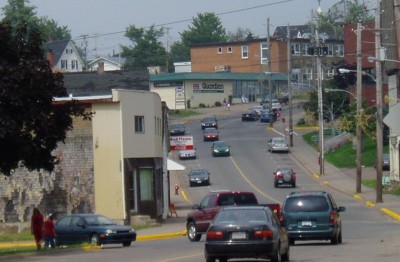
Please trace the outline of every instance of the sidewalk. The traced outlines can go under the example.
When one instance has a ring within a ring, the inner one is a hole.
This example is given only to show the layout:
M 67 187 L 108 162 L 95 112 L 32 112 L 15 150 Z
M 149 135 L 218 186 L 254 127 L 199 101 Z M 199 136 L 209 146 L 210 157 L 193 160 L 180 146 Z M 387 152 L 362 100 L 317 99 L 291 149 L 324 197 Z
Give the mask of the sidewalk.
M 356 188 L 355 169 L 340 169 L 326 162 L 324 166 L 324 176 L 319 176 L 319 167 L 317 161 L 317 152 L 305 142 L 300 134 L 293 136 L 293 147 L 289 149 L 291 155 L 303 169 L 313 175 L 315 179 L 323 185 L 353 197 L 367 206 L 383 213 L 389 216 L 395 220 L 400 221 L 400 197 L 387 194 L 383 194 L 383 203 L 375 203 L 376 195 L 376 190 L 362 186 L 362 193 L 355 194 Z M 171 203 L 175 203 L 176 213 L 161 222 L 161 226 L 138 230 L 137 233 L 137 241 L 142 241 L 174 237 L 181 237 L 186 235 L 186 215 L 191 209 L 191 204 L 187 198 L 186 192 L 181 190 L 178 179 L 179 171 L 170 171 L 170 177 L 171 193 L 170 197 Z M 225 107 L 217 107 L 196 109 L 200 114 L 188 118 L 189 121 L 199 120 L 205 116 L 215 115 L 219 117 L 227 116 L 231 114 L 237 114 L 243 112 L 256 104 L 234 104 L 229 109 Z M 362 173 L 362 179 L 376 178 L 376 172 L 374 168 L 363 168 Z M 180 188 L 178 196 L 174 194 L 174 187 L 176 183 Z M 0 248 L 4 248 L 7 244 L 15 246 L 22 243 L 2 243 Z M 274 125 L 279 128 L 279 122 Z M 283 117 L 287 117 L 284 112 Z M 294 132 L 297 132 L 294 126 Z

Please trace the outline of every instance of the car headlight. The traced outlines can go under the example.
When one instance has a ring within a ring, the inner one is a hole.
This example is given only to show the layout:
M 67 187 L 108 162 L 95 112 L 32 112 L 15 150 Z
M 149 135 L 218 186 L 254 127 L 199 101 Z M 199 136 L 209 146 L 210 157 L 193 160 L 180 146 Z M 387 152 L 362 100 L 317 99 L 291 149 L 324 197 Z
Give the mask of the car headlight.
M 229 152 L 229 149 L 225 149 L 225 152 Z
M 215 149 L 212 151 L 218 153 L 218 151 L 219 150 Z
M 107 229 L 106 232 L 106 234 L 114 234 L 117 232 L 115 230 Z

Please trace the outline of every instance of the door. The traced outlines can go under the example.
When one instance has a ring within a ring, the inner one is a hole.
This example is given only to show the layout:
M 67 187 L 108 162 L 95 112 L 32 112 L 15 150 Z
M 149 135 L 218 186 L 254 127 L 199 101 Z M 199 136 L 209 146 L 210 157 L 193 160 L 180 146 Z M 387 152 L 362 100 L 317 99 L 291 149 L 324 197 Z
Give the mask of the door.
M 128 179 L 128 198 L 129 208 L 131 213 L 137 212 L 137 174 L 136 169 L 135 171 L 129 172 Z

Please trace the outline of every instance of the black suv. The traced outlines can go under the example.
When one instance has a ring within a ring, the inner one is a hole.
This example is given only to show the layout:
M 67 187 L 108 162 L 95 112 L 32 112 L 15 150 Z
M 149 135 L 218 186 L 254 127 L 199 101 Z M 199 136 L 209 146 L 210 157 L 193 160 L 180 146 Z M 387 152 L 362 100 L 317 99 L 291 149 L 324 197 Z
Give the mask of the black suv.
M 340 213 L 346 211 L 345 207 L 338 207 L 330 193 L 323 191 L 309 191 L 305 192 L 292 192 L 283 203 L 282 212 L 284 222 L 283 223 L 287 230 L 289 237 L 290 244 L 294 246 L 295 240 L 330 240 L 332 244 L 337 244 L 342 243 L 342 229 Z

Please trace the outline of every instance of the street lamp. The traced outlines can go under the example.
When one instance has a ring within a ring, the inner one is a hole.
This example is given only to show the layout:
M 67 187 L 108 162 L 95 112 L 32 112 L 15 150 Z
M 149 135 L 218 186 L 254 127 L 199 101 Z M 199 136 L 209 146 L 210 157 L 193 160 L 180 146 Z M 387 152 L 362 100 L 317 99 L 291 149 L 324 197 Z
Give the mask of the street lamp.
M 329 88 L 325 88 L 324 90 L 329 93 L 330 92 L 345 92 L 353 96 L 354 99 L 357 100 L 357 98 L 354 94 L 349 91 L 341 89 L 335 89 Z

